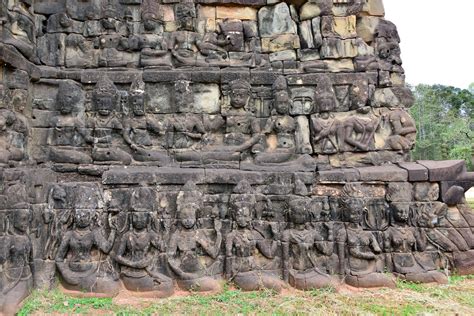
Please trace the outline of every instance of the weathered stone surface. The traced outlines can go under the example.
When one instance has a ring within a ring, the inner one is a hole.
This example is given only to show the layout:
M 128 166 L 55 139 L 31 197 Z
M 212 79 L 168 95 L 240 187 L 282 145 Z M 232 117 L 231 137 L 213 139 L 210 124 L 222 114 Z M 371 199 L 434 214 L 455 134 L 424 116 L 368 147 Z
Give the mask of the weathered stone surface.
M 300 48 L 300 39 L 297 35 L 289 34 L 285 34 L 279 35 L 273 37 L 261 38 L 261 46 L 262 52 L 278 52 L 283 50 L 294 49 Z
M 385 14 L 384 6 L 382 0 L 367 0 L 364 5 L 362 11 L 363 12 L 373 16 L 384 16 Z
M 360 179 L 363 181 L 407 181 L 408 177 L 408 172 L 405 170 L 397 167 L 393 165 L 383 165 L 385 166 L 380 166 L 360 168 L 358 170 L 360 174 Z
M 258 13 L 259 31 L 261 37 L 270 37 L 275 35 L 286 34 L 297 34 L 297 27 L 296 23 L 292 19 L 290 13 L 289 6 L 285 3 L 280 3 L 274 6 L 269 6 L 261 8 Z
M 224 278 L 244 290 L 296 288 L 305 291 L 344 283 L 361 287 L 394 286 L 392 275 L 414 282 L 447 282 L 440 270 L 472 272 L 474 215 L 464 200 L 464 192 L 474 185 L 474 174 L 467 172 L 463 162 L 408 161 L 416 138 L 416 124 L 407 109 L 415 100 L 405 81 L 396 26 L 383 18 L 382 1 L 322 0 L 295 1 L 206 0 L 26 1 L 8 0 L 0 9 L 0 240 L 1 271 L 0 314 L 12 314 L 34 287 L 55 287 L 58 275 L 63 289 L 77 295 L 114 296 L 125 289 L 137 296 L 166 297 L 177 291 L 219 292 Z
M 325 37 L 338 37 L 343 39 L 352 38 L 356 37 L 358 35 L 356 31 L 356 16 L 352 15 L 352 16 L 343 17 L 323 16 L 321 22 L 322 35 Z
M 423 181 L 427 181 L 428 179 L 428 169 L 425 167 L 417 163 L 411 162 L 405 162 L 403 163 L 399 163 L 398 165 L 403 169 L 407 170 L 409 178 L 407 179 L 411 182 Z

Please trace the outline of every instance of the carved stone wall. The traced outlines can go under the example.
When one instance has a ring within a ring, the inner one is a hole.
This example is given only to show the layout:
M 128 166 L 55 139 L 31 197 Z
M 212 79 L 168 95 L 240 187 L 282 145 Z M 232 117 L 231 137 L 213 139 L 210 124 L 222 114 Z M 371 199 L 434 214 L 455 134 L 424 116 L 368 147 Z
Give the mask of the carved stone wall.
M 112 296 L 125 289 L 142 296 L 163 297 L 172 295 L 175 288 L 203 291 L 218 291 L 224 278 L 247 290 L 266 288 L 278 290 L 289 285 L 302 290 L 344 283 L 361 287 L 392 286 L 394 280 L 385 273 L 417 282 L 445 282 L 447 272 L 472 273 L 474 264 L 473 212 L 463 201 L 463 193 L 472 186 L 474 177 L 460 161 L 434 162 L 410 162 L 409 152 L 414 144 L 417 126 L 406 110 L 414 100 L 405 84 L 396 26 L 384 19 L 382 0 L 312 0 L 308 1 L 180 0 L 1 0 L 0 21 L 0 179 L 2 292 L 0 300 L 4 312 L 11 313 L 34 287 L 53 286 L 57 276 L 63 288 L 73 293 L 89 292 Z

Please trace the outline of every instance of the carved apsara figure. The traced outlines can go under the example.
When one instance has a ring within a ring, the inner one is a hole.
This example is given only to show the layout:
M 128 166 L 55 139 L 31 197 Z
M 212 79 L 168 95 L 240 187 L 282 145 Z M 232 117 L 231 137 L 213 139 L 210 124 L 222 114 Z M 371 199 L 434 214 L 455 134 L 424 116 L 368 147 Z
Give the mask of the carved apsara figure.
M 414 120 L 406 110 L 400 109 L 395 109 L 389 113 L 387 118 L 391 129 L 392 134 L 387 138 L 386 143 L 391 149 L 403 152 L 406 152 L 412 149 L 415 143 L 417 129 L 416 128 L 416 124 Z
M 117 111 L 120 97 L 114 83 L 106 76 L 102 76 L 96 85 L 93 95 L 93 101 L 95 113 L 89 120 L 88 128 L 91 128 L 94 146 L 92 153 L 92 160 L 103 163 L 110 163 L 131 164 L 131 155 L 118 147 L 123 143 L 123 125 L 116 113 Z
M 278 235 L 272 240 L 268 240 L 258 231 L 252 228 L 253 213 L 257 201 L 255 195 L 251 193 L 252 189 L 247 181 L 243 180 L 237 184 L 229 201 L 230 209 L 235 226 L 233 230 L 226 236 L 225 257 L 225 273 L 228 280 L 232 280 L 237 286 L 244 290 L 249 290 L 270 289 L 279 291 L 285 286 L 277 274 L 265 270 L 257 264 L 256 256 L 263 256 L 269 259 L 274 258 L 278 247 Z
M 339 147 L 337 133 L 340 123 L 333 115 L 332 112 L 336 111 L 337 102 L 334 90 L 332 86 L 332 83 L 329 78 L 323 76 L 318 82 L 315 92 L 315 102 L 319 113 L 311 116 L 311 123 L 312 143 L 315 151 L 327 154 L 332 154 L 339 151 Z
M 60 81 L 56 102 L 56 106 L 58 111 L 58 115 L 51 118 L 50 122 L 51 128 L 48 135 L 49 153 L 49 157 L 53 162 L 64 163 L 83 164 L 92 163 L 92 159 L 87 151 L 86 144 L 94 141 L 86 129 L 86 124 L 82 116 L 84 109 L 83 110 L 84 95 L 81 88 L 78 84 L 68 81 Z
M 0 275 L 1 279 L 0 288 L 0 314 L 13 315 L 18 308 L 21 301 L 27 297 L 33 288 L 33 248 L 31 240 L 29 236 L 29 229 L 32 215 L 30 210 L 20 205 L 21 208 L 15 208 L 11 210 L 10 218 L 11 224 L 6 235 L 0 237 L 1 246 L 0 247 L 0 262 L 1 270 Z
M 346 227 L 347 235 L 347 258 L 348 262 L 345 280 L 347 284 L 357 287 L 393 287 L 395 284 L 393 280 L 385 275 L 382 270 L 382 266 L 379 254 L 383 251 L 373 232 L 363 230 L 362 225 L 364 206 L 364 201 L 360 198 L 346 198 L 342 201 L 345 206 L 345 211 L 348 212 L 349 222 Z
M 441 272 L 436 270 L 436 266 L 429 254 L 423 253 L 426 248 L 428 242 L 425 234 L 424 234 L 415 227 L 409 227 L 408 222 L 410 214 L 410 204 L 407 203 L 403 204 L 392 204 L 391 210 L 392 224 L 384 233 L 384 249 L 387 254 L 387 258 L 386 263 L 389 268 L 396 276 L 413 282 L 430 283 L 447 283 L 447 276 Z
M 118 247 L 115 260 L 119 262 L 122 282 L 126 289 L 135 292 L 142 292 L 139 296 L 156 297 L 167 297 L 173 294 L 174 291 L 172 279 L 157 270 L 156 265 L 160 251 L 162 250 L 162 239 L 155 231 L 150 228 L 151 215 L 149 211 L 143 210 L 136 210 L 129 213 L 129 218 L 131 223 L 129 231 L 124 234 L 121 239 Z
M 199 228 L 196 217 L 198 212 L 202 209 L 203 205 L 202 201 L 203 197 L 201 193 L 193 182 L 187 182 L 177 197 L 178 228 L 171 235 L 170 242 L 168 250 L 169 264 L 172 270 L 178 277 L 177 283 L 182 289 L 196 291 L 215 291 L 220 289 L 219 275 L 222 273 L 219 270 L 219 262 L 216 260 L 220 252 L 222 240 L 221 227 L 221 222 L 217 219 L 214 220 L 214 230 Z
M 140 162 L 155 161 L 162 165 L 169 163 L 170 159 L 165 150 L 158 150 L 154 149 L 152 136 L 157 135 L 164 134 L 164 126 L 163 122 L 158 121 L 148 116 L 145 112 L 144 100 L 145 88 L 145 84 L 140 77 L 136 77 L 131 86 L 129 98 L 129 117 L 125 119 L 124 124 L 123 135 L 125 142 L 131 147 L 133 159 Z
M 267 121 L 262 131 L 266 138 L 265 151 L 256 154 L 255 159 L 256 164 L 277 166 L 288 165 L 304 165 L 310 168 L 315 166 L 311 157 L 307 154 L 313 151 L 310 145 L 306 148 L 302 148 L 302 144 L 297 143 L 297 120 L 289 115 L 290 104 L 291 102 L 286 80 L 282 75 L 275 80 L 273 87 L 273 94 L 274 98 L 272 115 Z
M 73 229 L 68 231 L 64 234 L 63 238 L 56 254 L 56 265 L 61 275 L 63 285 L 66 289 L 75 291 L 78 296 L 83 292 L 90 292 L 96 295 L 113 296 L 117 294 L 119 289 L 118 275 L 113 269 L 109 260 L 103 256 L 110 252 L 113 246 L 116 235 L 116 230 L 115 223 L 109 217 L 110 233 L 106 239 L 102 230 L 94 225 L 96 211 L 89 209 L 76 209 L 74 213 Z M 100 250 L 99 255 L 93 255 L 94 250 Z
M 23 122 L 19 121 L 17 117 L 13 111 L 2 109 L 0 112 L 0 164 L 2 163 L 6 164 L 10 161 L 20 161 L 26 159 L 26 141 L 28 134 L 28 127 L 23 124 Z
M 309 218 L 308 202 L 307 198 L 295 196 L 289 201 L 289 218 L 291 227 L 284 231 L 282 238 L 283 264 L 283 279 L 288 282 L 292 286 L 298 289 L 305 290 L 335 286 L 337 282 L 335 278 L 331 277 L 328 272 L 324 261 L 327 257 L 332 255 L 334 250 L 334 243 L 332 239 L 332 231 L 328 232 L 328 239 L 318 229 L 308 226 Z

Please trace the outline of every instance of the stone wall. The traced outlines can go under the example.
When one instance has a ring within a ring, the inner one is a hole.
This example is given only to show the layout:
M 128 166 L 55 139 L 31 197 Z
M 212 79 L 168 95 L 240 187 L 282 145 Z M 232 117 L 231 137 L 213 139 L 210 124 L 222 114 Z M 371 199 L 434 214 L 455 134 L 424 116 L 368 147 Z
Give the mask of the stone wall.
M 308 1 L 180 0 L 1 0 L 0 83 L 0 226 L 2 275 L 0 300 L 4 312 L 11 313 L 34 287 L 51 287 L 59 276 L 62 288 L 76 294 L 85 292 L 112 296 L 125 289 L 141 296 L 162 297 L 172 295 L 174 290 L 218 291 L 225 279 L 246 290 L 269 288 L 279 290 L 289 285 L 301 290 L 346 284 L 361 287 L 392 286 L 394 276 L 418 282 L 445 282 L 449 272 L 473 273 L 474 216 L 462 196 L 472 185 L 474 177 L 460 161 L 432 162 L 410 162 L 409 152 L 414 145 L 417 126 L 406 110 L 414 100 L 405 84 L 396 26 L 384 19 L 382 0 L 312 0 Z

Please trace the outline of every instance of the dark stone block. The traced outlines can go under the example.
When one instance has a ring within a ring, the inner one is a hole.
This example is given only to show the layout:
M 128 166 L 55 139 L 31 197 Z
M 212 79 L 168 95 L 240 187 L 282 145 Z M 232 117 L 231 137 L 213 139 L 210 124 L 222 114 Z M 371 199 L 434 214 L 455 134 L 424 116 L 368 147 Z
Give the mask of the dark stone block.
M 428 169 L 422 165 L 414 162 L 407 162 L 403 163 L 398 163 L 399 166 L 403 169 L 407 170 L 408 172 L 408 181 L 412 182 L 423 181 L 427 181 L 428 179 Z
M 407 181 L 408 177 L 408 172 L 405 170 L 398 167 L 394 165 L 383 165 L 385 166 L 380 166 L 357 168 L 359 172 L 361 181 L 385 181 L 389 182 L 396 181 Z
M 434 182 L 447 180 L 447 181 L 451 180 L 455 180 L 461 174 L 466 171 L 465 160 L 440 161 L 428 161 L 424 160 L 422 161 L 417 161 L 417 162 L 428 169 L 429 173 L 429 181 Z

